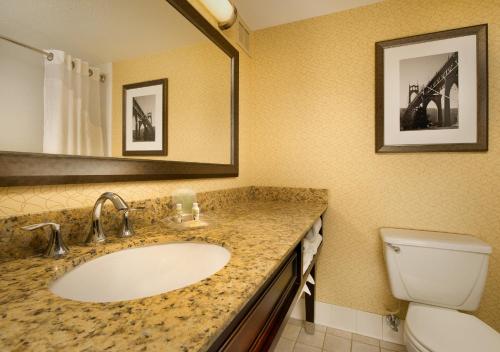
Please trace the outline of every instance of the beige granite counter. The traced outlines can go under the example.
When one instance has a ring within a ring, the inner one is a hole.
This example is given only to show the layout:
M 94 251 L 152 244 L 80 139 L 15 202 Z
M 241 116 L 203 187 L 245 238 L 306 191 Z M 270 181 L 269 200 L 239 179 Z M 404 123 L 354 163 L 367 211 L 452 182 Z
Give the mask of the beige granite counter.
M 182 351 L 205 351 L 295 246 L 311 225 L 326 209 L 326 201 L 309 202 L 271 201 L 272 197 L 261 197 L 228 208 L 214 209 L 208 213 L 212 225 L 205 229 L 176 232 L 159 223 L 137 230 L 137 234 L 129 239 L 118 239 L 111 236 L 107 244 L 95 247 L 71 246 L 70 256 L 57 260 L 38 257 L 11 260 L 0 264 L 0 351 L 7 351 Z M 212 276 L 196 284 L 160 295 L 136 300 L 113 303 L 85 303 L 59 298 L 46 289 L 52 281 L 77 265 L 90 259 L 125 248 L 177 241 L 195 241 L 219 244 L 231 251 L 231 259 L 224 268 Z

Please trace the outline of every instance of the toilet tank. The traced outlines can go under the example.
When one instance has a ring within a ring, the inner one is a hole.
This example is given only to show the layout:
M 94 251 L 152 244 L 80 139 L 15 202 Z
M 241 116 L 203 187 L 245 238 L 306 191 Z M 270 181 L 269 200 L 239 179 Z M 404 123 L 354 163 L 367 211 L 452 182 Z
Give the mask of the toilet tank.
M 492 249 L 488 244 L 472 236 L 446 233 L 390 228 L 381 228 L 380 232 L 383 242 L 384 256 L 392 292 L 395 297 L 404 300 L 460 310 L 471 311 L 477 309 L 484 289 L 488 267 L 488 259 Z

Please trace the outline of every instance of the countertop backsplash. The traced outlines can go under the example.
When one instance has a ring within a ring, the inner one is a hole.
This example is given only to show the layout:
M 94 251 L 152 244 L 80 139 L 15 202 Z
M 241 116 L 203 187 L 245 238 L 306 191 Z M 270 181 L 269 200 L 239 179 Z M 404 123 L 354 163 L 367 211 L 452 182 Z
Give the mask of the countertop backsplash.
M 84 242 L 90 226 L 92 207 L 81 208 L 24 215 L 0 219 L 0 262 L 27 257 L 40 254 L 47 245 L 47 234 L 41 230 L 33 232 L 27 232 L 21 229 L 22 226 L 50 221 L 61 224 L 61 231 L 64 241 L 70 246 L 74 244 L 80 244 Z M 305 202 L 323 201 L 327 203 L 327 191 L 323 189 L 268 187 L 261 187 L 252 186 L 197 193 L 197 197 L 202 213 L 226 207 L 251 200 L 272 201 Z M 134 228 L 140 228 L 154 224 L 167 217 L 173 215 L 175 209 L 170 196 L 165 197 L 129 202 L 130 208 L 145 208 L 137 211 L 131 211 L 131 217 Z M 108 201 L 104 206 L 101 219 L 104 232 L 110 236 L 115 236 L 121 223 L 121 216 Z

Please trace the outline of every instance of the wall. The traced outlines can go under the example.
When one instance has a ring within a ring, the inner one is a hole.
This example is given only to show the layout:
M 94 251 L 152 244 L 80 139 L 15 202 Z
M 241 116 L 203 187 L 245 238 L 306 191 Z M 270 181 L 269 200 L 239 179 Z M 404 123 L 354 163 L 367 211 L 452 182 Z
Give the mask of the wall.
M 3 82 L 0 86 L 0 104 L 2 108 L 2 125 L 0 129 L 0 150 L 8 151 L 41 152 L 43 144 L 43 95 L 44 73 L 44 56 L 3 40 L 0 43 L 0 76 Z
M 383 226 L 404 227 L 474 234 L 493 245 L 489 276 L 483 301 L 477 315 L 500 331 L 500 122 L 500 0 L 433 0 L 413 1 L 387 0 L 374 5 L 254 32 L 253 75 L 254 129 L 252 133 L 253 180 L 259 185 L 278 185 L 327 188 L 329 192 L 329 208 L 326 218 L 326 240 L 319 267 L 318 300 L 383 315 L 386 307 L 393 308 L 397 306 L 390 293 L 382 255 L 382 246 L 377 229 Z M 472 25 L 489 23 L 489 126 L 490 146 L 488 153 L 431 153 L 382 155 L 374 153 L 374 43 L 383 40 Z
M 173 160 L 182 161 L 220 163 L 229 164 L 231 157 L 231 122 L 230 118 L 231 62 L 230 58 L 208 39 L 190 46 L 178 48 L 164 52 L 113 63 L 113 136 L 112 140 L 113 156 L 118 157 L 122 156 L 122 85 L 164 78 L 168 79 L 167 115 L 168 123 L 168 155 L 160 157 L 147 157 L 151 159 Z
M 251 121 L 250 108 L 250 59 L 242 49 L 240 55 L 240 130 L 239 134 L 240 142 L 240 166 L 239 177 L 234 178 L 192 180 L 106 183 L 94 184 L 46 186 L 14 187 L 0 187 L 0 218 L 25 214 L 87 206 L 91 206 L 102 192 L 107 191 L 117 192 L 127 200 L 139 200 L 170 195 L 174 189 L 181 187 L 189 187 L 198 192 L 251 185 L 250 177 L 252 173 L 249 163 L 250 157 L 250 138 L 249 134 Z M 234 43 L 235 33 L 232 29 L 223 33 Z M 196 0 L 191 0 L 194 6 L 200 8 L 202 13 L 207 13 Z M 214 24 L 213 18 L 208 19 Z

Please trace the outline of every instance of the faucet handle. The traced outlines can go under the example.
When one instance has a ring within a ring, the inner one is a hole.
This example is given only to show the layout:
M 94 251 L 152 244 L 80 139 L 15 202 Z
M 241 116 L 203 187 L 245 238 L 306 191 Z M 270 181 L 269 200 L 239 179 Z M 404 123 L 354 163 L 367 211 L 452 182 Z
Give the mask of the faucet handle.
M 60 225 L 55 223 L 48 222 L 46 223 L 42 223 L 30 225 L 22 227 L 23 230 L 28 231 L 33 231 L 40 228 L 49 227 L 51 228 L 51 234 L 49 238 L 49 242 L 44 254 L 45 257 L 49 257 L 53 258 L 58 259 L 65 256 L 69 251 L 68 247 L 64 243 L 61 234 L 60 229 Z
M 53 231 L 60 231 L 60 225 L 55 223 L 48 222 L 46 223 L 42 223 L 30 225 L 28 225 L 20 228 L 26 231 L 33 231 L 33 230 L 41 228 L 50 226 Z

